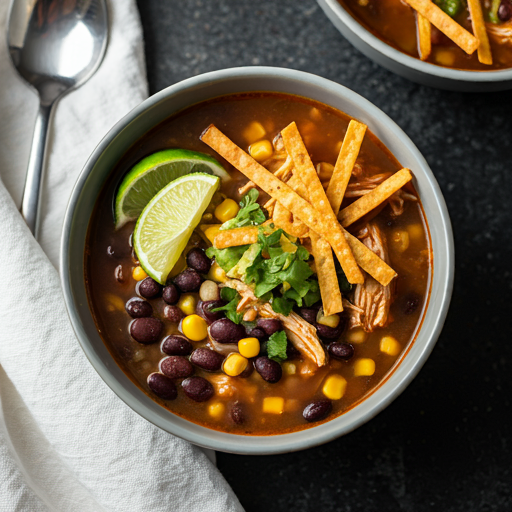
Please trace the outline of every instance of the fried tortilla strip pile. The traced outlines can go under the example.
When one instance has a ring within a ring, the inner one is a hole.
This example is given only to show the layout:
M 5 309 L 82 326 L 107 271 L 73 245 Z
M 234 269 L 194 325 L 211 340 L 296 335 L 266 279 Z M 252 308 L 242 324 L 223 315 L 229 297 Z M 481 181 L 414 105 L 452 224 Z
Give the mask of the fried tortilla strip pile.
M 430 21 L 420 14 L 416 12 L 417 16 L 418 44 L 420 59 L 424 61 L 428 59 L 431 53 L 432 46 L 431 41 L 431 25 Z
M 391 176 L 372 190 L 361 197 L 345 208 L 339 213 L 338 218 L 343 227 L 347 227 L 380 205 L 412 179 L 412 176 L 409 169 L 404 168 Z
M 473 54 L 479 45 L 479 40 L 460 25 L 434 3 L 430 0 L 405 0 L 409 5 L 436 27 L 459 46 L 463 50 L 468 54 Z
M 327 217 L 323 216 L 305 200 L 293 191 L 288 185 L 277 178 L 254 160 L 214 126 L 210 125 L 201 136 L 201 140 L 207 144 L 264 191 L 278 201 L 294 215 L 299 218 L 309 227 L 327 240 L 335 252 L 349 282 L 354 283 L 363 282 L 364 278 L 359 269 L 342 231 L 329 205 L 330 213 Z
M 306 201 L 316 205 L 326 205 L 326 207 L 319 209 L 320 213 L 327 215 L 327 207 L 334 214 L 325 192 L 295 123 L 294 122 L 281 131 L 281 135 L 288 153 L 292 157 L 297 173 L 293 175 L 302 181 Z M 312 251 L 316 266 L 324 313 L 328 316 L 343 311 L 342 298 L 331 248 L 329 244 L 315 232 L 310 230 L 309 234 L 312 246 Z
M 489 65 L 492 65 L 493 62 L 491 49 L 487 33 L 480 0 L 467 0 L 468 7 L 471 18 L 473 31 L 479 42 L 478 51 L 478 58 L 481 63 Z

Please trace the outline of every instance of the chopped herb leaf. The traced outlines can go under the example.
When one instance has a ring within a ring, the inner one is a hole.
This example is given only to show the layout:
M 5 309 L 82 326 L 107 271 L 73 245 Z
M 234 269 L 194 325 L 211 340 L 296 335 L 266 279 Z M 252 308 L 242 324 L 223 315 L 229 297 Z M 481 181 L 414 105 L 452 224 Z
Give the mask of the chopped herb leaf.
M 295 303 L 291 300 L 287 300 L 286 298 L 282 297 L 274 297 L 272 303 L 272 309 L 277 313 L 287 316 L 290 314 L 293 309 Z
M 237 291 L 227 287 L 223 287 L 220 292 L 221 299 L 226 302 L 228 302 L 226 305 L 216 308 L 209 310 L 212 312 L 225 312 L 226 317 L 233 322 L 237 324 L 241 323 L 243 317 L 243 313 L 238 313 L 236 309 L 241 298 Z
M 336 258 L 335 261 L 335 265 L 336 273 L 338 278 L 338 282 L 340 290 L 342 293 L 346 293 L 352 290 L 352 284 L 348 282 L 347 278 L 346 277 L 338 260 Z
M 225 272 L 229 272 L 238 262 L 242 257 L 246 250 L 248 249 L 249 245 L 242 245 L 244 246 L 231 247 L 223 249 L 216 249 L 215 247 L 211 247 L 206 250 L 206 253 L 209 258 L 214 258 L 217 263 Z
M 286 349 L 288 340 L 285 331 L 278 331 L 270 336 L 267 345 L 268 358 L 278 362 L 286 361 L 287 357 Z
M 447 14 L 452 17 L 456 16 L 460 12 L 462 5 L 462 0 L 434 0 L 437 5 Z
M 266 222 L 266 217 L 260 206 L 257 202 L 260 193 L 256 189 L 252 189 L 245 195 L 244 195 L 239 204 L 241 208 L 233 219 L 229 220 L 222 225 L 220 229 L 224 230 L 247 226 L 256 226 Z

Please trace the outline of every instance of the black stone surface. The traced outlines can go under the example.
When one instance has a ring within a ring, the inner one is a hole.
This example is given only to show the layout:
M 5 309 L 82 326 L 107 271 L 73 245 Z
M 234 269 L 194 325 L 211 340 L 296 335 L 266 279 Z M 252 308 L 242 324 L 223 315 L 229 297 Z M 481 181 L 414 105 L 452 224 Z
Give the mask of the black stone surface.
M 483 512 L 512 510 L 512 371 L 512 224 L 511 93 L 469 94 L 440 91 L 414 84 L 375 65 L 343 39 L 313 0 L 138 0 L 146 41 L 146 52 L 151 93 L 175 82 L 210 70 L 243 65 L 273 65 L 305 70 L 344 84 L 373 102 L 395 120 L 419 147 L 433 170 L 446 198 L 454 227 L 456 247 L 456 271 L 455 288 L 449 316 L 437 347 L 417 378 L 401 396 L 379 416 L 358 430 L 327 445 L 294 454 L 253 457 L 218 454 L 218 465 L 247 511 L 366 511 L 444 511 Z

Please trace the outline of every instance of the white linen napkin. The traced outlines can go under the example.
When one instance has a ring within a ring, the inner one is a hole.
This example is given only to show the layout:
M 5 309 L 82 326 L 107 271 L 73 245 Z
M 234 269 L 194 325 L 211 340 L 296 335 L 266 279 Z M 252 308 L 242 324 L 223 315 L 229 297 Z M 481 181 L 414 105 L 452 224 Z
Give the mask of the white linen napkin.
M 9 64 L 5 44 L 0 43 L 0 175 L 6 186 L 0 181 L 0 252 L 3 272 L 0 278 L 0 512 L 98 512 L 103 511 L 158 512 L 171 511 L 244 512 L 237 499 L 221 475 L 200 449 L 161 430 L 141 418 L 116 397 L 96 373 L 84 356 L 68 320 L 56 269 L 62 220 L 71 189 L 89 154 L 109 128 L 147 95 L 141 30 L 134 0 L 112 0 L 110 4 L 111 37 L 105 60 L 95 76 L 81 88 L 64 98 L 57 107 L 49 150 L 48 172 L 44 183 L 41 247 L 33 238 L 18 213 L 37 105 L 36 95 L 22 84 Z M 0 27 L 5 36 L 8 2 L 0 1 Z

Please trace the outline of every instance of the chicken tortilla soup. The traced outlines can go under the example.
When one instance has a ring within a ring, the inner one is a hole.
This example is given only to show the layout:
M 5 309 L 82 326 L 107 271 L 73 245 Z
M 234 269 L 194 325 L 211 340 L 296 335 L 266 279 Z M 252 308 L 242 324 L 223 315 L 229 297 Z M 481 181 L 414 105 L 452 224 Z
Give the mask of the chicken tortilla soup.
M 252 93 L 226 96 L 195 105 L 169 118 L 135 143 L 121 159 L 101 193 L 90 223 L 86 248 L 85 273 L 90 307 L 101 335 L 115 360 L 138 387 L 168 411 L 206 427 L 236 434 L 267 435 L 297 431 L 342 415 L 379 386 L 414 340 L 428 302 L 432 264 L 428 227 L 419 198 L 412 184 L 414 169 L 404 169 L 364 124 L 328 106 L 299 97 L 274 93 Z
M 382 40 L 399 50 L 412 56 L 431 63 L 451 68 L 480 71 L 512 68 L 512 0 L 339 0 L 342 5 L 364 26 Z

